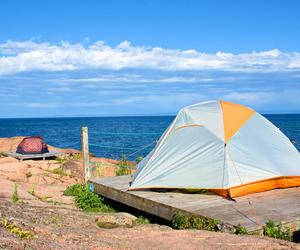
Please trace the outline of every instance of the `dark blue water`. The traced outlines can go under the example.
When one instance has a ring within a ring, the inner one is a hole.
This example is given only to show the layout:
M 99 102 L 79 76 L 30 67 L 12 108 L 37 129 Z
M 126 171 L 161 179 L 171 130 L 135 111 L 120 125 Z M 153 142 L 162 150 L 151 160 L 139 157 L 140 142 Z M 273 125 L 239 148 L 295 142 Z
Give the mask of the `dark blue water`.
M 0 119 L 0 137 L 6 137 L 34 135 L 42 135 L 47 143 L 57 147 L 81 149 L 81 127 L 85 126 L 89 128 L 89 142 L 99 146 L 90 146 L 90 151 L 98 156 L 113 158 L 121 158 L 122 154 L 128 155 L 130 159 L 134 159 L 139 156 L 144 156 L 150 151 L 154 144 L 137 152 L 136 151 L 157 140 L 174 118 L 173 116 L 154 116 L 150 117 L 109 117 L 87 118 L 41 118 L 19 119 Z M 264 116 L 278 127 L 291 139 L 300 144 L 300 114 L 286 114 L 282 115 L 266 115 Z M 300 150 L 299 144 L 297 147 Z

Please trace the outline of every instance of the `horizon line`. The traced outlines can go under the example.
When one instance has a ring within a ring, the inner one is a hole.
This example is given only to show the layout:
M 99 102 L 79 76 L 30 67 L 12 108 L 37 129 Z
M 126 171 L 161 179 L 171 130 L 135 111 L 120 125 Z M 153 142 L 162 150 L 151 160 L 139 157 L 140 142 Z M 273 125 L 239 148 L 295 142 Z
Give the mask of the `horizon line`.
M 38 116 L 20 117 L 0 117 L 0 119 L 47 119 L 66 118 L 111 118 L 130 117 L 166 117 L 175 116 L 178 114 L 176 113 L 169 113 L 163 114 L 165 113 L 161 114 L 127 114 L 121 115 L 123 114 L 109 115 L 94 115 L 96 116 L 91 115 L 85 116 L 87 115 L 67 116 L 42 116 L 36 117 Z M 257 112 L 263 115 L 299 115 L 300 111 L 294 111 L 296 112 L 290 111 L 286 111 L 288 112 Z

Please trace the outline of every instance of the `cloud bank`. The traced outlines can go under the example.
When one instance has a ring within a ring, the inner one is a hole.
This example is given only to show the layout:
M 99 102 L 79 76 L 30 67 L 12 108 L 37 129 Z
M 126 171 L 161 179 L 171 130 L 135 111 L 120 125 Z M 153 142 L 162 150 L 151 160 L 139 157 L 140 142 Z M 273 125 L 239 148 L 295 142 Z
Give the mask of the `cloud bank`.
M 62 42 L 58 44 L 46 43 L 41 43 L 33 41 L 26 41 L 22 42 L 9 40 L 0 44 L 0 74 L 1 76 L 33 71 L 47 71 L 51 72 L 83 70 L 107 70 L 136 69 L 141 69 L 165 71 L 202 71 L 213 70 L 243 72 L 266 72 L 295 71 L 300 69 L 300 52 L 283 52 L 277 49 L 267 51 L 237 54 L 221 52 L 214 54 L 204 53 L 194 50 L 167 49 L 159 47 L 133 46 L 130 42 L 125 41 L 114 47 L 108 45 L 101 41 L 88 45 L 78 43 L 74 44 L 66 42 Z

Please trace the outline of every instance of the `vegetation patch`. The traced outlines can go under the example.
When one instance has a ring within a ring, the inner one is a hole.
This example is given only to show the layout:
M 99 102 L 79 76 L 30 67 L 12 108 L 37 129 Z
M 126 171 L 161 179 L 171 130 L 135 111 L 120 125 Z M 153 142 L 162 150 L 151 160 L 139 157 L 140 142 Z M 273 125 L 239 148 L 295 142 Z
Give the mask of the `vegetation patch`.
M 26 173 L 26 177 L 28 178 L 32 177 L 32 173 L 30 171 Z
M 45 171 L 41 174 L 44 176 L 49 177 L 56 179 L 59 179 L 65 176 L 73 177 L 72 176 L 72 175 L 65 172 L 65 171 L 61 166 L 59 167 L 58 167 L 52 170 L 46 169 L 48 170 L 43 170 Z M 52 175 L 57 175 L 55 176 Z
M 104 176 L 105 171 L 104 170 L 104 163 L 100 162 L 93 162 L 92 166 L 93 176 L 98 176 L 96 177 Z
M 64 195 L 69 196 L 74 196 L 75 198 L 75 204 L 77 207 L 82 209 L 87 212 L 114 212 L 116 211 L 105 202 L 104 198 L 90 191 L 86 185 L 79 184 L 75 184 L 75 185 L 70 186 L 64 191 Z
M 55 205 L 61 205 L 65 204 L 65 203 L 58 201 L 52 200 L 48 200 L 52 197 L 48 196 L 41 196 L 36 193 L 34 187 L 32 187 L 32 189 L 28 191 L 28 193 L 40 200 L 40 201 L 49 203 Z
M 285 229 L 283 228 L 281 223 L 276 223 L 270 220 L 265 224 L 264 229 L 264 235 L 270 237 L 283 240 L 292 241 L 293 236 L 292 235 L 291 231 L 289 229 Z
M 134 221 L 134 225 L 139 225 L 150 224 L 150 221 L 146 218 L 142 216 L 140 216 Z
M 73 154 L 71 157 L 72 160 L 80 160 L 81 158 L 81 154 L 79 153 L 77 154 Z
M 14 223 L 6 219 L 2 219 L 4 220 L 0 221 L 0 226 L 4 227 L 6 230 L 12 233 L 17 235 L 18 236 L 22 239 L 29 239 L 33 237 L 34 235 L 33 233 L 27 230 L 25 230 L 18 226 Z
M 139 163 L 143 160 L 143 157 L 142 156 L 138 156 L 136 159 L 136 163 L 138 164 Z
M 68 159 L 64 157 L 56 157 L 55 159 L 58 164 L 62 164 L 66 162 Z
M 239 225 L 235 228 L 235 234 L 239 235 L 244 234 L 249 234 L 246 228 Z
M 19 200 L 18 191 L 18 187 L 16 183 L 14 185 L 14 190 L 12 196 L 12 201 L 13 203 L 17 203 Z
M 59 167 L 54 169 L 51 171 L 54 175 L 55 174 L 61 176 L 67 176 L 67 175 L 62 168 L 63 167 Z
M 204 217 L 190 216 L 183 215 L 179 213 L 176 213 L 173 217 L 171 223 L 173 228 L 176 229 L 195 229 L 202 230 L 215 231 L 219 231 L 218 225 L 220 221 L 209 218 Z
M 74 160 L 80 160 L 81 158 L 81 154 L 79 153 L 75 153 L 77 154 L 66 154 L 60 157 L 55 157 L 56 163 L 61 164 L 63 164 L 67 162 L 67 161 Z
M 120 163 L 119 165 L 118 163 L 118 167 L 116 171 L 116 175 L 118 176 L 127 175 L 131 174 L 133 167 L 131 166 L 129 166 L 128 161 L 126 155 L 122 155 L 122 159 Z
M 5 152 L 0 152 L 0 158 L 3 158 L 7 157 L 7 154 L 3 153 Z
M 190 216 L 183 215 L 177 212 L 173 217 L 171 222 L 174 229 L 194 229 L 203 230 L 216 231 L 220 231 L 218 226 L 220 223 L 220 221 L 204 217 Z M 284 229 L 281 223 L 276 223 L 270 220 L 264 225 L 263 235 L 269 237 L 290 241 L 292 241 L 293 237 L 292 232 L 288 229 Z M 246 228 L 239 225 L 239 226 L 235 227 L 235 234 L 253 234 L 248 232 Z

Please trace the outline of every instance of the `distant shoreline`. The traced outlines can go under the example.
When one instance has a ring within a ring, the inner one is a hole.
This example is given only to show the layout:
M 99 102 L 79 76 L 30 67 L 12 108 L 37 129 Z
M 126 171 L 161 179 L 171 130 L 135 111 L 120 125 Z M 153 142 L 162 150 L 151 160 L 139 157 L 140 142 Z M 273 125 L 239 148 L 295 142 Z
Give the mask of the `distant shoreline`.
M 125 115 L 99 116 L 67 116 L 47 117 L 0 117 L 0 120 L 9 119 L 64 119 L 64 118 L 68 119 L 87 118 L 130 118 L 143 117 L 147 118 L 152 117 L 174 117 L 177 115 L 175 114 L 158 114 L 156 115 Z M 300 110 L 299 112 L 293 113 L 261 113 L 259 114 L 266 115 L 300 115 Z

